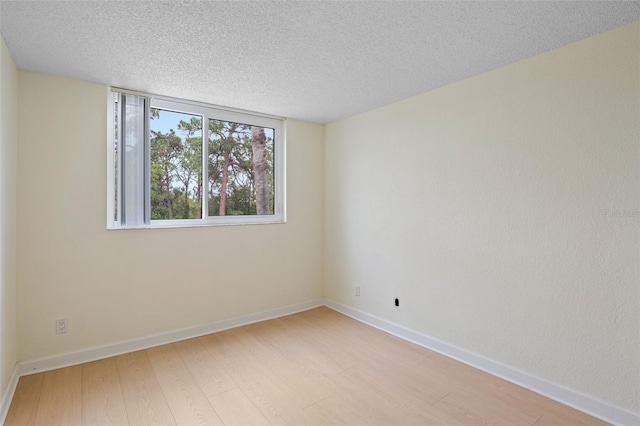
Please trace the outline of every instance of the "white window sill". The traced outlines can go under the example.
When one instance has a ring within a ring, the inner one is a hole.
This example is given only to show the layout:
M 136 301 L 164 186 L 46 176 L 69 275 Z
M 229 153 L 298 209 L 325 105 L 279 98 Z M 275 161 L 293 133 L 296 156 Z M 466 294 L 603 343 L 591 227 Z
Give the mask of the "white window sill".
M 164 220 L 153 220 L 150 224 L 127 226 L 122 226 L 116 223 L 111 223 L 107 224 L 107 230 L 151 229 L 181 228 L 219 226 L 257 225 L 272 224 L 283 224 L 287 222 L 283 218 L 275 216 L 250 217 L 244 216 L 227 216 L 222 220 L 214 218 L 204 220 L 200 219 Z

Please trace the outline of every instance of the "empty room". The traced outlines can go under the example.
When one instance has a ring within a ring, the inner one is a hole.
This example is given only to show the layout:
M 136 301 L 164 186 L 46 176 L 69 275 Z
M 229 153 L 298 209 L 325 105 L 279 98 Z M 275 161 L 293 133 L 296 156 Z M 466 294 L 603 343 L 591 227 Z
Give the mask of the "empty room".
M 0 425 L 605 425 L 640 426 L 640 1 L 0 1 Z

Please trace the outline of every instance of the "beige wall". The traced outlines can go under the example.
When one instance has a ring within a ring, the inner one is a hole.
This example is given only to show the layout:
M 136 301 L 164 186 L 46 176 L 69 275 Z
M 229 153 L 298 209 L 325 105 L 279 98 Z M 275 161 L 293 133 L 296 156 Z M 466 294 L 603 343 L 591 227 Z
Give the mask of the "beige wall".
M 407 100 L 328 125 L 326 129 L 325 172 L 325 295 L 329 298 L 405 326 L 511 366 L 592 395 L 639 413 L 640 409 L 640 219 L 637 212 L 640 207 L 640 23 L 635 23 Z M 354 286 L 361 285 L 361 297 L 355 297 Z M 392 306 L 395 297 L 400 298 L 400 308 Z
M 17 124 L 18 98 L 18 72 L 10 53 L 2 37 L 0 35 L 0 401 L 2 401 L 11 377 L 16 360 L 17 353 L 16 316 L 16 256 L 17 238 L 16 233 L 17 215 L 17 143 L 18 139 Z
M 101 85 L 20 71 L 19 144 L 19 246 L 18 251 L 19 361 L 83 349 L 92 346 L 159 332 L 193 326 L 310 300 L 322 296 L 323 200 L 317 195 L 323 193 L 323 126 L 289 120 L 287 156 L 288 224 L 141 230 L 106 231 L 106 122 L 107 88 Z M 55 320 L 59 318 L 69 318 L 69 332 L 65 335 L 55 335 Z

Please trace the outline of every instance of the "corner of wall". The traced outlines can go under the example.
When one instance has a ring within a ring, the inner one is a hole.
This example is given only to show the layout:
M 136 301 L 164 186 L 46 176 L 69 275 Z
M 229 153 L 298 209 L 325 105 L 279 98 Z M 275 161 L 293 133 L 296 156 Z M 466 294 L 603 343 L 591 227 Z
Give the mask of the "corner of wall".
M 15 367 L 17 359 L 17 327 L 16 308 L 17 264 L 16 260 L 17 252 L 17 122 L 18 96 L 18 70 L 4 40 L 0 35 L 0 422 L 2 422 L 15 388 Z

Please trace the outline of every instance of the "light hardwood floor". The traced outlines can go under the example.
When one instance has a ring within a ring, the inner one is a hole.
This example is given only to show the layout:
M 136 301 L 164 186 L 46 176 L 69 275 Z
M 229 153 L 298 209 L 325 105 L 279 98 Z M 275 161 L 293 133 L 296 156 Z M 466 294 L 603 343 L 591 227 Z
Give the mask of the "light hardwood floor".
M 284 424 L 299 425 L 342 424 L 354 425 L 375 424 L 393 425 L 424 424 L 564 425 L 605 424 L 596 419 L 520 387 L 370 327 L 324 307 L 281 318 L 81 365 L 23 377 L 19 382 L 5 425 L 83 424 L 90 425 L 174 425 L 253 425 Z

